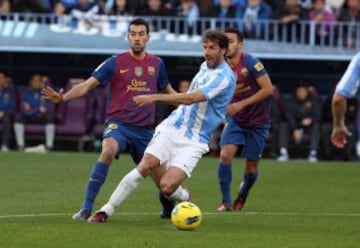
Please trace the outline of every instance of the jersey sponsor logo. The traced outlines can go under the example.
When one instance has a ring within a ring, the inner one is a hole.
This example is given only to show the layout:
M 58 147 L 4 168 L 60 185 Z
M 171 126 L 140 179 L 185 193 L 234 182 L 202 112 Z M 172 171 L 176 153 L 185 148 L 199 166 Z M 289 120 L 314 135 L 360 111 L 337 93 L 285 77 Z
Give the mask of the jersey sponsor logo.
M 254 67 L 258 72 L 264 69 L 264 65 L 263 67 L 262 63 L 259 62 L 255 64 Z
M 129 69 L 120 69 L 119 73 L 120 71 L 120 74 L 126 73 L 128 70 Z
M 137 77 L 141 77 L 143 75 L 143 71 L 142 67 L 138 66 L 135 66 L 135 74 Z
M 153 67 L 148 67 L 148 74 L 150 75 L 154 75 L 155 73 L 155 68 Z
M 251 87 L 244 84 L 244 83 L 241 83 L 237 84 L 234 95 L 239 95 L 239 94 L 250 90 L 251 88 Z
M 133 79 L 130 84 L 130 85 L 127 86 L 127 91 L 140 91 L 149 92 L 150 90 L 151 89 L 147 86 L 147 82 L 145 81 L 144 81 Z

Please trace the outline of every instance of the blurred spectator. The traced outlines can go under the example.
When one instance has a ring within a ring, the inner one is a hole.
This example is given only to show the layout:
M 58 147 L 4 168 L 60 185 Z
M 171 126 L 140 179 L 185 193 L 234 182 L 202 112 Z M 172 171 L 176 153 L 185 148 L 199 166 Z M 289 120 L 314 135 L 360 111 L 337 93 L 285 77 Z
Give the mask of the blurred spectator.
M 332 95 L 334 94 L 330 94 L 324 102 L 323 109 L 323 120 L 321 128 L 321 133 L 323 149 L 325 159 L 334 159 L 333 147 L 334 148 L 336 147 L 331 144 L 331 135 L 333 127 L 333 122 L 331 109 Z M 356 142 L 356 129 L 355 127 L 357 111 L 357 99 L 355 98 L 348 99 L 346 111 L 345 116 L 346 125 L 349 130 L 353 135 L 349 137 L 348 141 L 343 151 L 343 155 L 342 159 L 348 161 L 352 159 L 352 152 Z
M 234 4 L 233 5 L 233 0 L 220 0 L 218 4 L 214 5 L 211 9 L 208 9 L 207 13 L 205 13 L 202 15 L 220 18 L 235 18 L 236 14 L 236 8 Z
M 334 28 L 336 25 L 336 17 L 331 8 L 327 7 L 325 0 L 312 0 L 312 6 L 310 10 L 309 11 L 309 18 L 310 20 L 315 22 L 316 26 L 315 28 L 316 36 L 316 42 L 317 44 L 322 43 L 328 44 L 331 40 L 335 39 L 335 37 L 331 37 L 330 33 L 330 29 Z
M 264 36 L 265 28 L 268 26 L 261 22 L 264 20 L 268 20 L 270 18 L 271 10 L 270 6 L 261 0 L 248 0 L 246 7 L 239 6 L 237 10 L 236 17 L 240 22 L 240 28 L 243 32 L 246 38 L 260 38 Z
M 15 0 L 13 1 L 14 11 L 17 12 L 22 12 L 41 13 L 51 13 L 53 9 L 55 4 L 58 1 L 54 0 Z
M 45 125 L 46 147 L 50 150 L 54 148 L 55 125 L 54 105 L 50 102 L 45 100 L 41 97 L 41 90 L 44 86 L 46 84 L 43 77 L 39 74 L 34 74 L 31 78 L 28 87 L 25 89 L 20 90 L 20 110 L 15 116 L 15 121 L 14 128 L 17 145 L 19 150 L 23 150 L 25 146 L 25 139 L 24 135 L 25 129 L 25 124 L 30 124 Z
M 272 11 L 272 12 L 276 12 L 284 6 L 284 2 L 286 1 L 283 0 L 264 0 L 264 2 L 268 4 L 270 7 Z
M 346 1 L 341 8 L 340 11 L 338 18 L 339 21 L 350 22 L 344 26 L 344 45 L 350 47 L 354 47 L 356 43 L 356 39 L 357 25 L 360 21 L 360 1 L 358 0 L 346 0 Z
M 11 12 L 11 8 L 10 1 L 8 0 L 0 0 L 0 14 L 10 13 Z
M 78 2 L 71 10 L 71 15 L 77 19 L 78 26 L 79 25 L 84 25 L 85 28 L 88 28 L 96 26 L 94 20 L 95 22 L 94 17 L 102 12 L 98 3 L 90 0 L 78 0 Z
M 311 8 L 311 1 L 313 0 L 297 0 L 300 5 L 304 8 L 307 9 Z
M 305 141 L 306 134 L 310 140 L 310 150 L 308 158 L 309 162 L 317 162 L 317 152 L 319 147 L 321 114 L 321 105 L 317 98 L 310 95 L 308 84 L 300 82 L 296 87 L 294 96 L 286 103 L 285 117 L 286 117 L 285 122 L 281 124 L 280 133 L 280 155 L 278 158 L 279 161 L 287 161 L 289 158 L 288 148 L 289 136 L 289 132 L 292 132 L 292 139 L 296 145 L 304 141 Z
M 339 14 L 340 10 L 344 4 L 345 4 L 346 0 L 327 0 L 326 2 L 329 7 L 336 13 L 334 14 Z
M 270 124 L 270 157 L 275 158 L 279 155 L 277 155 L 279 148 L 279 132 L 280 126 L 283 121 L 283 112 L 284 100 L 277 86 L 273 85 L 273 94 L 269 99 L 271 123 Z
M 299 21 L 307 19 L 307 11 L 299 4 L 297 0 L 285 0 L 285 4 L 279 8 L 277 12 L 273 13 L 273 18 L 279 20 L 280 26 L 278 29 L 278 37 L 283 40 L 284 36 L 286 41 L 291 41 L 294 37 L 297 41 L 300 37 L 300 26 Z
M 197 21 L 200 15 L 200 13 L 198 5 L 197 5 L 195 0 L 180 0 L 180 4 L 177 9 L 177 16 L 181 17 L 185 17 L 186 19 L 185 23 L 184 23 L 182 28 L 180 28 L 180 31 L 186 30 L 187 27 L 188 29 L 188 34 L 192 34 L 195 28 L 196 24 Z
M 176 14 L 174 10 L 166 8 L 162 0 L 147 0 L 146 6 L 141 10 L 136 13 L 137 15 L 144 16 L 173 16 Z M 156 32 L 166 28 L 166 21 L 161 22 L 161 23 L 156 20 L 150 20 L 149 22 L 151 30 L 151 31 Z
M 9 150 L 9 144 L 11 132 L 11 117 L 15 110 L 15 100 L 16 102 L 14 91 L 9 85 L 9 82 L 7 77 L 7 73 L 3 70 L 0 69 L 0 123 L 2 126 L 2 142 L 1 151 L 5 152 Z
M 111 5 L 106 5 L 105 8 L 105 13 L 109 15 L 114 15 L 129 16 L 134 14 L 134 9 L 131 9 L 129 2 L 129 0 L 112 0 L 111 3 Z

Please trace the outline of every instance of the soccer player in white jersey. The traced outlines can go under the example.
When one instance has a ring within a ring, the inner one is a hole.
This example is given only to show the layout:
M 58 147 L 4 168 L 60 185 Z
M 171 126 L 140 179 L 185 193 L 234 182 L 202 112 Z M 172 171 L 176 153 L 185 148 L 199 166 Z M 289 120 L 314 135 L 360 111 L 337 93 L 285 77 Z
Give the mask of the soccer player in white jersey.
M 359 88 L 360 86 L 360 51 L 352 59 L 340 81 L 338 83 L 334 92 L 332 100 L 333 131 L 331 137 L 332 142 L 336 147 L 340 148 L 344 148 L 347 141 L 347 137 L 352 135 L 348 129 L 345 124 L 345 116 L 347 101 L 348 98 L 352 98 L 360 94 Z
M 116 207 L 120 205 L 135 189 L 144 178 L 150 174 L 160 175 L 157 181 L 158 186 L 167 198 L 179 201 L 185 201 L 190 199 L 189 192 L 180 186 L 183 181 L 190 176 L 200 158 L 209 150 L 208 145 L 213 132 L 225 118 L 226 111 L 234 93 L 236 82 L 236 77 L 224 58 L 228 45 L 228 38 L 223 32 L 216 30 L 207 30 L 203 38 L 203 47 L 205 60 L 202 64 L 199 71 L 193 79 L 188 92 L 170 95 L 158 94 L 138 96 L 134 97 L 135 103 L 141 106 L 157 102 L 163 102 L 173 104 L 181 104 L 163 122 L 158 125 L 140 163 L 122 179 L 106 204 L 92 216 L 87 221 L 97 223 L 106 222 L 107 218 L 113 214 Z

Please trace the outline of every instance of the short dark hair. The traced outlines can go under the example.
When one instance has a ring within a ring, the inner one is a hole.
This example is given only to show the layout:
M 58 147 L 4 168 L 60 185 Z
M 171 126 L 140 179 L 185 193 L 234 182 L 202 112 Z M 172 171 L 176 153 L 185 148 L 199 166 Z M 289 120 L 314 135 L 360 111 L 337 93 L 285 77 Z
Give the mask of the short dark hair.
M 130 32 L 130 26 L 133 25 L 137 26 L 142 25 L 144 25 L 146 28 L 146 33 L 149 34 L 149 25 L 147 21 L 141 18 L 135 18 L 137 19 L 133 19 L 129 24 L 128 28 L 128 32 Z
M 228 48 L 229 40 L 225 34 L 225 33 L 219 30 L 207 30 L 204 35 L 203 37 L 203 41 L 209 40 L 218 44 L 221 49 L 226 49 Z
M 236 34 L 237 38 L 239 42 L 243 42 L 244 38 L 244 37 L 243 33 L 239 30 L 235 28 L 231 27 L 227 27 L 229 28 L 226 28 L 224 32 L 227 33 L 232 33 Z

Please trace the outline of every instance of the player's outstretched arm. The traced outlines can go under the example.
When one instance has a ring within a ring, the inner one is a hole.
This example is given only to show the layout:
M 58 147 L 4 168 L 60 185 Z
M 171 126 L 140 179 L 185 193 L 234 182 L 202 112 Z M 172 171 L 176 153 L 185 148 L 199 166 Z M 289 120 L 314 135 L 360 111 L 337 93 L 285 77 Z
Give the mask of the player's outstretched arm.
M 133 100 L 137 104 L 141 106 L 147 105 L 152 103 L 155 102 L 161 102 L 169 104 L 182 104 L 189 105 L 193 103 L 199 102 L 206 101 L 206 97 L 202 94 L 200 90 L 196 90 L 196 91 L 189 93 L 166 94 L 159 94 L 141 95 L 135 96 Z
M 42 94 L 44 98 L 49 100 L 55 103 L 60 103 L 64 101 L 69 101 L 73 99 L 79 98 L 87 93 L 92 89 L 99 85 L 100 83 L 95 77 L 91 77 L 84 81 L 84 82 L 77 85 L 72 88 L 67 92 L 64 95 L 62 89 L 58 92 L 56 92 L 53 88 L 49 87 L 45 87 L 42 91 Z

